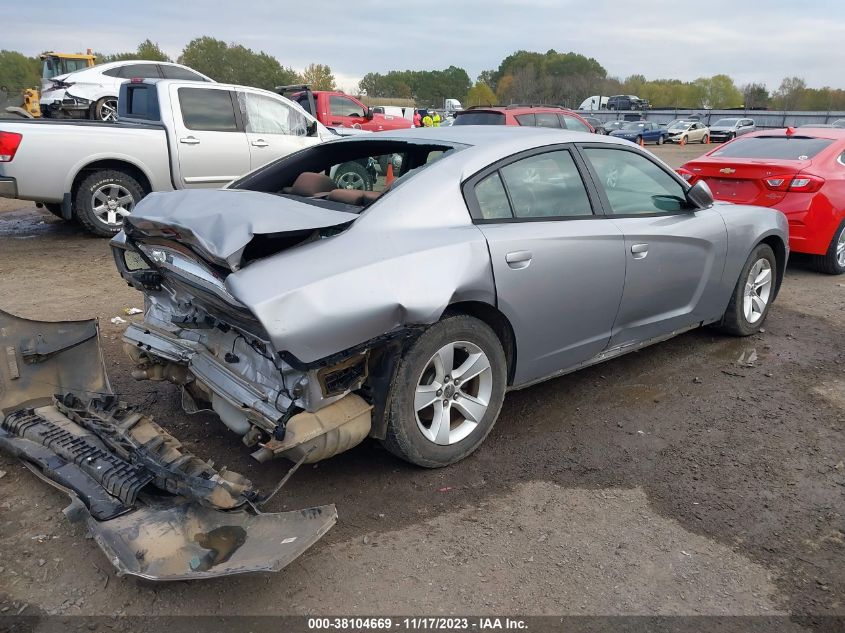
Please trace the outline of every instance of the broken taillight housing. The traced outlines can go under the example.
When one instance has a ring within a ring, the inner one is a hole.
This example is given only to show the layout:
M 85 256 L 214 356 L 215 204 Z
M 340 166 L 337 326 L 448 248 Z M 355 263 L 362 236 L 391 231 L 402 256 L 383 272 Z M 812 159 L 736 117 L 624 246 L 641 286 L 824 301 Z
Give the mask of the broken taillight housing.
M 819 190 L 825 182 L 824 178 L 808 174 L 800 174 L 795 176 L 783 176 L 771 177 L 763 179 L 765 186 L 769 189 L 777 191 L 787 192 L 813 193 Z
M 11 132 L 0 131 L 0 162 L 8 162 L 12 161 L 17 151 L 22 139 L 22 134 Z

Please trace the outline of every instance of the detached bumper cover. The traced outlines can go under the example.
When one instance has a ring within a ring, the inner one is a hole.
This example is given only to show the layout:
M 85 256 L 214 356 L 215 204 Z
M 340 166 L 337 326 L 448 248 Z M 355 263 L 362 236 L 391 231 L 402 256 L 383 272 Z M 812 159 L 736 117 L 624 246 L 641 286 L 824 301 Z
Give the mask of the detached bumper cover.
M 152 420 L 114 397 L 104 369 L 96 321 L 50 323 L 25 320 L 0 310 L 0 450 L 20 459 L 41 479 L 66 493 L 72 502 L 64 513 L 72 520 L 85 522 L 97 542 L 119 572 L 152 580 L 178 580 L 214 577 L 254 571 L 279 571 L 331 529 L 338 515 L 333 504 L 283 513 L 260 513 L 251 503 L 260 497 L 248 479 L 230 471 L 213 469 L 212 465 L 185 451 L 180 443 Z

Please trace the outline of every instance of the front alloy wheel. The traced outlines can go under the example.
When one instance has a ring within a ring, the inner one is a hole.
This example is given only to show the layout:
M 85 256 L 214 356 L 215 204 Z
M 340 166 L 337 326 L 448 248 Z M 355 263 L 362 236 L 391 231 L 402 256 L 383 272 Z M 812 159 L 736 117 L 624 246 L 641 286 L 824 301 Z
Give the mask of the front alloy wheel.
M 756 324 L 764 315 L 770 299 L 773 279 L 771 266 L 766 258 L 759 258 L 750 269 L 746 282 L 743 301 L 743 311 L 746 321 L 750 324 Z
M 491 328 L 484 322 L 466 315 L 453 315 L 444 318 L 430 327 L 406 349 L 399 362 L 389 390 L 386 406 L 387 430 L 383 444 L 389 451 L 411 463 L 430 468 L 441 467 L 459 461 L 477 449 L 491 430 L 499 414 L 507 382 L 507 366 L 502 344 Z

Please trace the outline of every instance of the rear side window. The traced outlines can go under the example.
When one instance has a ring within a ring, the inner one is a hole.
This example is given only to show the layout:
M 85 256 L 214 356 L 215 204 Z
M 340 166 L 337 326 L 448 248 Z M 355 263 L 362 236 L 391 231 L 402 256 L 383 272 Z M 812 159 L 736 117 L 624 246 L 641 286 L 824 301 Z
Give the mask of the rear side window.
M 568 151 L 553 151 L 528 157 L 510 164 L 502 168 L 501 172 L 513 205 L 514 216 L 518 218 L 553 218 L 592 215 L 592 210 L 586 190 L 577 167 Z
M 515 117 L 519 125 L 524 126 L 536 126 L 536 121 L 535 116 L 532 112 L 531 114 L 526 114 L 518 115 Z
M 178 66 L 161 65 L 160 67 L 165 78 L 181 80 L 202 81 L 206 81 L 203 77 L 194 71 Z
M 184 124 L 188 129 L 197 130 L 231 132 L 238 131 L 238 127 L 234 107 L 229 91 L 215 89 L 179 88 L 178 93 Z
M 542 113 L 536 113 L 536 127 L 561 128 L 560 122 L 556 114 Z
M 478 183 L 475 188 L 475 193 L 481 213 L 481 217 L 486 220 L 507 219 L 513 218 L 507 195 L 498 172 L 495 172 Z
M 504 113 L 492 111 L 471 111 L 462 113 L 455 117 L 453 125 L 506 125 L 506 118 Z
M 159 73 L 157 64 L 132 64 L 127 66 L 122 67 L 118 76 L 124 78 L 132 78 L 136 77 L 143 78 L 158 78 L 161 76 Z
M 791 160 L 807 160 L 812 158 L 831 144 L 833 140 L 806 137 L 766 136 L 759 137 L 743 137 L 719 148 L 712 156 L 731 158 L 776 159 Z

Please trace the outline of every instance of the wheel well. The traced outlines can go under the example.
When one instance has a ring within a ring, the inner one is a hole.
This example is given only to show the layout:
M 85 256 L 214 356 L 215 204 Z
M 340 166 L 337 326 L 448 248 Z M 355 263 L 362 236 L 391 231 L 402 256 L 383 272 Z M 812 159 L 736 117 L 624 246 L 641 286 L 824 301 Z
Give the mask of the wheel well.
M 505 354 L 508 366 L 508 386 L 513 383 L 516 367 L 517 351 L 514 331 L 507 317 L 495 307 L 485 303 L 474 301 L 467 301 L 453 304 L 448 307 L 444 315 L 464 314 L 481 320 L 491 328 L 500 340 Z
M 80 170 L 74 179 L 71 189 L 71 196 L 75 198 L 77 190 L 83 180 L 91 174 L 103 170 L 114 170 L 124 172 L 139 182 L 145 194 L 151 193 L 152 187 L 149 180 L 143 172 L 136 166 L 130 163 L 124 161 L 111 159 L 96 161 L 87 165 Z
M 767 244 L 773 251 L 775 255 L 777 266 L 777 274 L 775 290 L 775 297 L 777 296 L 785 273 L 786 262 L 787 258 L 785 243 L 777 235 L 771 235 L 761 240 L 760 244 Z

